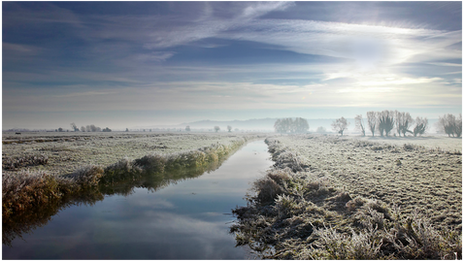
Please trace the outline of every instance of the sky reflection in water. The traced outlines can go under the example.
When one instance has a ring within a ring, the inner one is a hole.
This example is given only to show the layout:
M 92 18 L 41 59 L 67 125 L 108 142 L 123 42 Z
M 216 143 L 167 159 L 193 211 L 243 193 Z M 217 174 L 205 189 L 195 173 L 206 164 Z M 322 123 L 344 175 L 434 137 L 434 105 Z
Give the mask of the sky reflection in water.
M 261 140 L 249 144 L 233 155 L 216 171 L 202 175 L 198 178 L 182 181 L 155 192 L 150 192 L 146 189 L 137 188 L 133 194 L 126 197 L 118 195 L 107 196 L 103 201 L 98 202 L 93 206 L 73 206 L 59 213 L 45 226 L 36 230 L 31 234 L 15 239 L 12 243 L 12 248 L 3 245 L 3 259 L 244 259 L 250 256 L 246 248 L 235 248 L 234 236 L 227 233 L 231 222 L 235 218 L 229 214 L 236 205 L 245 205 L 244 197 L 251 183 L 272 165 L 265 143 Z

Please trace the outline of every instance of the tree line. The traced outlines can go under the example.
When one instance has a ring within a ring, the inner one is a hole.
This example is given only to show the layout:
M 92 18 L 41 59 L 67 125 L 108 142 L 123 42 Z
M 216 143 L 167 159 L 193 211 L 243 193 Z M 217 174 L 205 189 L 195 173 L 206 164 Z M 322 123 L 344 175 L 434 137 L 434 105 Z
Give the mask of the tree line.
M 413 119 L 409 112 L 404 112 L 388 110 L 382 111 L 369 111 L 366 113 L 367 119 L 367 125 L 364 121 L 362 114 L 355 116 L 355 130 L 360 131 L 364 137 L 369 130 L 373 137 L 376 133 L 383 137 L 392 135 L 405 137 L 408 133 L 413 135 L 414 137 L 422 135 L 428 130 L 429 126 L 427 117 L 417 117 Z M 306 133 L 309 128 L 307 120 L 300 118 L 284 118 L 275 120 L 274 128 L 277 133 Z M 451 114 L 446 114 L 438 119 L 437 127 L 446 133 L 450 137 L 461 137 L 462 133 L 462 114 L 455 116 Z M 334 131 L 342 135 L 348 129 L 349 123 L 344 117 L 335 120 L 331 125 Z M 321 126 L 316 132 L 321 132 L 326 131 Z
M 409 112 L 404 112 L 385 110 L 380 112 L 370 111 L 366 112 L 367 120 L 367 124 L 365 124 L 361 114 L 355 117 L 355 129 L 361 131 L 364 137 L 366 134 L 366 128 L 374 137 L 376 132 L 380 134 L 380 136 L 388 136 L 393 132 L 396 137 L 396 135 L 405 137 L 408 132 L 415 137 L 424 134 L 429 126 L 427 117 L 418 117 L 414 120 Z M 457 117 L 451 114 L 447 114 L 442 117 L 439 117 L 438 126 L 441 129 L 449 136 L 460 137 L 462 133 L 462 113 Z
M 107 127 L 105 129 L 101 129 L 101 128 L 96 126 L 93 124 L 85 126 L 81 126 L 80 130 L 75 123 L 72 123 L 70 124 L 73 130 L 73 131 L 78 132 L 78 131 L 85 132 L 111 132 L 112 130 Z

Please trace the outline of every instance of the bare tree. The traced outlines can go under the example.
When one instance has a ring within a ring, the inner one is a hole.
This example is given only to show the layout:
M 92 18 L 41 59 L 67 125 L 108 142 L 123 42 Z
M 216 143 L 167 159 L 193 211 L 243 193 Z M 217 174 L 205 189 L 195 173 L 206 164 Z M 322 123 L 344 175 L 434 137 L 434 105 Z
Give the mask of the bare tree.
M 74 122 L 70 124 L 72 128 L 76 133 L 77 131 L 78 133 L 79 129 L 75 123 Z
M 355 120 L 355 130 L 357 130 L 361 131 L 363 136 L 365 136 L 365 126 L 361 113 L 360 115 L 356 115 Z
M 344 131 L 347 130 L 347 127 L 349 124 L 345 118 L 343 117 L 340 118 L 335 120 L 331 125 L 334 131 L 335 131 L 343 136 Z
M 374 136 L 377 125 L 378 120 L 377 119 L 378 113 L 373 111 L 370 111 L 366 113 L 367 117 L 368 125 L 370 130 L 372 134 L 372 136 Z
M 214 126 L 215 133 L 216 131 L 217 133 L 220 129 L 220 127 L 218 126 Z
M 286 133 L 290 131 L 291 131 L 291 127 L 292 119 L 290 118 L 286 118 L 282 119 L 277 119 L 274 125 L 274 128 L 276 132 L 281 133 Z
M 395 121 L 395 116 L 394 118 L 395 113 L 392 111 L 385 110 L 381 112 L 380 111 L 378 118 L 379 119 L 378 124 L 378 128 L 381 135 L 382 136 L 384 136 L 383 132 L 385 132 L 385 136 L 389 137 L 388 136 L 390 132 L 394 127 Z
M 458 117 L 456 119 L 455 130 L 455 134 L 458 136 L 456 137 L 461 137 L 462 133 L 462 114 L 460 113 Z
M 401 112 L 395 111 L 395 119 L 397 131 L 399 136 L 401 136 L 402 133 L 404 137 L 406 133 L 414 133 L 408 129 L 414 122 L 413 118 L 411 116 L 408 112 Z
M 442 117 L 439 117 L 438 125 L 439 125 L 450 138 L 451 134 L 454 138 L 457 134 L 459 138 L 460 137 L 462 132 L 462 118 L 460 121 L 459 118 L 461 118 L 461 113 L 458 119 L 459 125 L 458 129 L 457 127 L 457 123 L 456 118 L 453 114 L 447 114 Z
M 82 126 L 81 127 L 81 132 L 85 132 L 86 131 L 86 127 Z
M 232 128 L 233 127 L 229 125 L 227 126 L 228 132 L 231 132 Z
M 296 133 L 306 133 L 308 131 L 309 127 L 307 120 L 302 118 L 296 118 L 294 122 L 293 120 L 293 127 L 294 125 L 293 131 Z
M 423 118 L 417 117 L 415 121 L 416 123 L 416 125 L 413 130 L 414 137 L 415 137 L 419 134 L 420 135 L 424 134 L 428 126 L 428 122 L 427 118 Z

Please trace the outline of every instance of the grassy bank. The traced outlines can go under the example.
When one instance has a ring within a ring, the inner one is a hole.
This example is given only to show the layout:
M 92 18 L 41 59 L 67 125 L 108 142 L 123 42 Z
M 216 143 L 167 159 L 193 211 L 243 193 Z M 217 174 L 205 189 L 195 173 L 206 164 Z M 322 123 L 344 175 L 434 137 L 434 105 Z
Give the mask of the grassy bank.
M 15 237 L 45 223 L 62 208 L 76 203 L 93 204 L 97 201 L 103 199 L 105 195 L 118 194 L 126 195 L 132 193 L 134 188 L 143 187 L 153 191 L 179 180 L 196 177 L 207 171 L 216 169 L 220 163 L 251 139 L 263 138 L 257 135 L 251 136 L 236 138 L 223 143 L 217 143 L 192 150 L 166 154 L 152 153 L 137 159 L 124 158 L 115 163 L 104 168 L 97 166 L 82 167 L 69 174 L 63 175 L 52 174 L 42 171 L 37 172 L 23 171 L 15 173 L 3 173 L 2 195 L 3 244 L 8 244 Z
M 85 165 L 95 165 L 103 168 L 114 163 L 123 158 L 137 159 L 149 154 L 169 154 L 193 150 L 213 144 L 226 144 L 236 139 L 244 138 L 249 139 L 257 134 L 237 133 L 156 133 L 152 132 L 136 133 L 115 132 L 111 133 L 95 133 L 65 132 L 63 133 L 23 133 L 19 135 L 4 134 L 2 141 L 2 163 L 3 173 L 15 173 L 25 170 L 35 172 L 44 171 L 48 173 L 61 175 L 68 174 Z
M 254 183 L 255 194 L 248 197 L 249 205 L 234 210 L 239 222 L 231 227 L 231 232 L 235 233 L 238 246 L 245 244 L 262 253 L 264 257 L 279 259 L 448 259 L 461 258 L 462 196 L 462 157 L 459 153 L 428 149 L 408 144 L 400 146 L 333 137 L 313 136 L 280 136 L 266 139 L 275 162 L 274 169 L 268 172 L 266 176 Z

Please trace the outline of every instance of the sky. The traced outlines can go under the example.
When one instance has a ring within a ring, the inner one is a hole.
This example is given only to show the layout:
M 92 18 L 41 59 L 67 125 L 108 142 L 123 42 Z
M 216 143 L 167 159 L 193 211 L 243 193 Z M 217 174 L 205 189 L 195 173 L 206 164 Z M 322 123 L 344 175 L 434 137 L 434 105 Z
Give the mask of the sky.
M 70 128 L 71 121 L 80 126 L 94 124 L 103 128 L 123 129 L 127 127 L 177 124 L 202 120 L 244 120 L 256 118 L 301 117 L 309 119 L 353 117 L 371 110 L 396 110 L 410 112 L 413 117 L 437 118 L 445 113 L 460 114 L 462 109 L 462 2 L 241 2 L 10 2 L 2 1 L 2 129 L 17 128 L 42 129 Z

